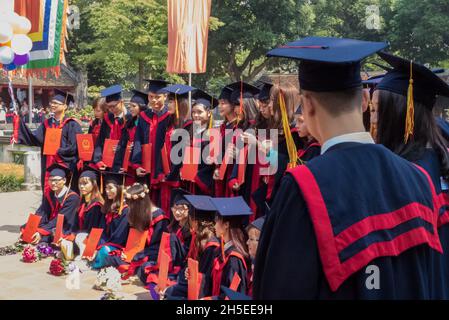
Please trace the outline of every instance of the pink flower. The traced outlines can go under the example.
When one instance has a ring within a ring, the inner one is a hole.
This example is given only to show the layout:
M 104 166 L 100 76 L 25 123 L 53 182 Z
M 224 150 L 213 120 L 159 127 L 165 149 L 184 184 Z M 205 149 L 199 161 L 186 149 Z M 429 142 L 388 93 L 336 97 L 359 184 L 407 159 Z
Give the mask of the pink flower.
M 55 259 L 51 261 L 51 262 L 49 270 L 51 274 L 56 276 L 60 276 L 66 273 L 65 266 L 61 260 L 59 259 Z
M 38 253 L 35 248 L 34 248 L 30 246 L 26 246 L 22 253 L 22 258 L 23 262 L 28 263 L 33 263 L 37 261 L 38 261 L 39 258 Z

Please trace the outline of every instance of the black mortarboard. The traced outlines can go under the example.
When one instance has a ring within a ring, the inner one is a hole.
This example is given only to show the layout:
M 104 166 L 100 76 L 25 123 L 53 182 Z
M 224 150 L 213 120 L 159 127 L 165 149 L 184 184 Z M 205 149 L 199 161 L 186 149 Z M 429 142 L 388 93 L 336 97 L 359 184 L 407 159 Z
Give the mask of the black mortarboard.
M 105 176 L 104 181 L 107 183 L 105 184 L 112 183 L 113 183 L 120 186 L 124 184 L 124 179 L 126 175 L 125 173 L 109 172 L 103 172 L 104 176 Z
M 65 178 L 70 174 L 70 170 L 66 167 L 58 163 L 54 163 L 47 168 L 48 173 L 49 171 L 49 176 L 54 176 L 58 177 Z
M 260 231 L 262 231 L 263 226 L 265 221 L 265 217 L 264 216 L 255 220 L 251 223 L 250 223 L 249 227 L 252 227 Z
M 379 75 L 371 77 L 366 80 L 363 80 L 362 83 L 364 88 L 373 88 L 377 86 L 382 80 L 384 78 L 385 74 L 381 74 L 383 75 Z
M 215 206 L 217 214 L 223 217 L 248 216 L 252 214 L 252 213 L 250 208 L 243 198 L 244 197 L 238 196 L 239 197 L 223 198 L 210 198 L 211 203 Z
M 54 100 L 55 100 L 66 105 L 69 105 L 70 103 L 74 103 L 74 96 L 68 92 L 63 91 L 58 89 L 54 89 L 55 96 L 51 99 Z
M 138 90 L 132 90 L 133 94 L 133 95 L 130 100 L 131 103 L 134 103 L 138 105 L 142 108 L 147 107 L 147 106 L 149 102 L 148 98 L 148 94 Z
M 233 104 L 236 105 L 240 104 L 240 101 L 241 93 L 243 93 L 243 98 L 256 98 L 256 95 L 259 94 L 260 90 L 256 87 L 252 85 L 245 82 L 238 81 L 227 86 L 233 90 L 231 94 L 230 99 L 229 101 Z
M 207 109 L 213 109 L 218 106 L 219 103 L 218 100 L 202 90 L 198 89 L 197 89 L 193 95 L 193 97 L 191 97 L 195 100 L 194 104 L 200 104 L 204 105 Z
M 194 216 L 194 218 L 199 218 L 199 219 L 212 221 L 214 219 L 216 210 L 215 206 L 212 204 L 209 196 L 201 195 L 185 195 L 184 197 L 190 204 L 194 209 L 194 210 L 189 211 L 189 215 L 190 214 Z
M 187 85 L 179 84 L 175 84 L 163 88 L 158 91 L 158 93 L 164 93 L 172 95 L 176 95 L 180 97 L 185 96 L 187 96 L 189 92 L 196 90 L 196 88 Z
M 272 82 L 261 82 L 264 84 L 260 87 L 260 91 L 258 95 L 257 94 L 257 99 L 262 101 L 269 100 L 270 98 L 270 93 L 271 89 L 273 86 Z
M 169 82 L 164 80 L 158 80 L 144 79 L 149 83 L 148 88 L 148 92 L 158 93 L 159 90 L 168 86 Z
M 371 42 L 348 39 L 324 37 L 308 37 L 287 44 L 274 49 L 268 52 L 266 56 L 273 57 L 281 57 L 300 60 L 298 72 L 299 81 L 301 89 L 318 92 L 328 92 L 348 89 L 361 86 L 362 84 L 361 73 L 361 60 L 387 47 L 387 44 L 383 42 Z
M 221 286 L 221 288 L 224 294 L 231 300 L 239 300 L 241 301 L 252 300 L 251 297 L 248 296 L 239 292 L 237 292 L 227 287 L 223 286 Z
M 120 85 L 116 85 L 109 87 L 101 91 L 101 97 L 106 98 L 106 103 L 108 103 L 114 101 L 118 101 L 122 99 L 122 86 Z
M 226 100 L 230 101 L 231 97 L 231 96 L 233 89 L 229 88 L 227 86 L 222 89 L 220 94 L 218 98 L 220 100 Z
M 85 166 L 82 171 L 79 178 L 81 178 L 86 177 L 92 179 L 90 180 L 98 181 L 98 175 L 97 171 L 93 169 L 93 168 L 89 166 Z
M 387 73 L 380 83 L 378 84 L 377 89 L 388 91 L 407 97 L 410 81 L 413 80 L 413 100 L 417 101 L 425 105 L 427 108 L 432 109 L 438 95 L 449 96 L 449 85 L 440 78 L 431 70 L 424 66 L 385 52 L 379 52 L 379 56 L 393 67 L 393 70 Z
M 179 188 L 175 189 L 173 189 L 171 195 L 171 202 L 170 200 L 171 206 L 176 205 L 189 205 L 190 207 L 190 204 L 185 197 L 186 195 L 190 195 L 191 194 L 187 191 L 183 189 Z

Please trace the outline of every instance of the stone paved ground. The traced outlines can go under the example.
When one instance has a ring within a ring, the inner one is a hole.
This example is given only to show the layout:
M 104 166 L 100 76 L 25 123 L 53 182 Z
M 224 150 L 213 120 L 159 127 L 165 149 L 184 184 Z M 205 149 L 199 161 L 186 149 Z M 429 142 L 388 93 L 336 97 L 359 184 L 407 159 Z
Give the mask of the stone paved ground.
M 18 299 L 22 300 L 35 299 L 94 300 L 98 300 L 104 292 L 92 289 L 92 286 L 95 280 L 96 272 L 91 270 L 80 264 L 82 272 L 80 276 L 80 286 L 79 290 L 71 290 L 66 287 L 66 280 L 67 276 L 57 277 L 48 274 L 48 270 L 51 258 L 48 258 L 32 264 L 26 264 L 20 261 L 20 255 L 0 257 L 0 300 L 11 299 Z M 41 196 L 39 192 L 19 192 L 15 193 L 0 193 L 0 246 L 12 245 L 18 237 L 20 225 L 26 222 L 28 215 L 36 209 L 39 205 Z M 149 300 L 150 296 L 146 289 L 142 287 L 138 281 L 135 281 L 130 284 L 124 284 L 122 294 L 125 299 L 134 300 Z

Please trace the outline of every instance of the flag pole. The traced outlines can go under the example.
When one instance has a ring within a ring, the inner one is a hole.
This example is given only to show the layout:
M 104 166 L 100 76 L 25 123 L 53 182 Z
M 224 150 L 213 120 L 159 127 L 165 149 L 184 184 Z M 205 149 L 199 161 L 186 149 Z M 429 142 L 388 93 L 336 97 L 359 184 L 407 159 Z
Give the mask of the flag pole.
M 189 107 L 191 113 L 192 105 L 192 98 L 191 91 L 189 91 Z M 192 73 L 189 73 L 189 85 L 191 88 L 192 84 Z

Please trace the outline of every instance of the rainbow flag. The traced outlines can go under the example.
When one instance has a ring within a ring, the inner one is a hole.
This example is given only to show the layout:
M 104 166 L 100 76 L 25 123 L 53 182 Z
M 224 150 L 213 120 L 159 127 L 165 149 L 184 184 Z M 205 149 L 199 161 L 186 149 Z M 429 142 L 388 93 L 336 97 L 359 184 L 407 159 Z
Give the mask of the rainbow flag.
M 14 11 L 21 16 L 25 16 L 31 21 L 32 29 L 28 35 L 34 43 L 30 55 L 30 62 L 22 68 L 22 73 L 26 75 L 46 77 L 50 73 L 58 77 L 60 73 L 60 64 L 65 63 L 65 59 L 67 30 L 67 12 L 68 0 L 14 0 Z

